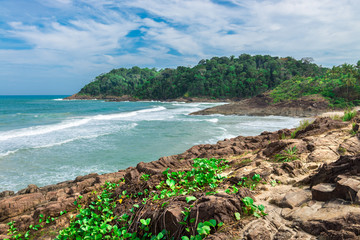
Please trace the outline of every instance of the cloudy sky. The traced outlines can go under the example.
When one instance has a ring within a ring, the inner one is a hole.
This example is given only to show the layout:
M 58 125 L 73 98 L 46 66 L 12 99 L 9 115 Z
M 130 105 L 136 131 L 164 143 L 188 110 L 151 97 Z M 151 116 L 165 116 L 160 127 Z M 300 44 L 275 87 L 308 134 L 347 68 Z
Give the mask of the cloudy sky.
M 304 57 L 313 57 L 316 63 L 325 66 L 331 66 L 346 63 L 355 64 L 360 58 L 360 3 L 356 0 L 166 0 L 0 0 L 0 95 L 17 94 L 73 94 L 96 76 L 114 68 L 135 66 L 160 68 L 181 66 L 195 66 L 200 60 L 217 56 L 237 56 L 243 53 L 253 54 L 269 54 L 275 56 L 290 56 L 300 59 Z

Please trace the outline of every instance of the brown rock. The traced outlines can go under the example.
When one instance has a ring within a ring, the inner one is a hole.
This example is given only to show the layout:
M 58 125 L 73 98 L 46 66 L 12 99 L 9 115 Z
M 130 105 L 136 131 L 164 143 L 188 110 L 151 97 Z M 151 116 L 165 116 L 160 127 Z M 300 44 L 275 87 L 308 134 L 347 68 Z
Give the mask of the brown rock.
M 335 184 L 325 183 L 321 183 L 314 186 L 312 187 L 311 191 L 313 200 L 322 201 L 327 201 L 336 198 L 335 189 Z
M 2 191 L 4 192 L 0 192 L 0 199 L 3 198 L 7 197 L 12 196 L 14 195 L 14 191 Z
M 37 205 L 45 201 L 43 194 L 39 193 L 32 193 L 28 194 L 20 195 L 10 198 L 7 198 L 0 201 L 0 221 L 4 221 L 6 219 L 11 217 L 16 216 L 25 212 L 31 210 Z
M 196 208 L 192 208 L 191 212 L 190 214 L 191 218 L 197 218 L 202 221 L 207 221 L 214 218 L 217 222 L 222 222 L 226 223 L 234 220 L 234 212 L 241 212 L 241 202 L 239 198 L 235 196 L 227 195 L 217 194 L 212 196 L 205 196 L 199 199 L 197 203 Z
M 36 185 L 32 184 L 31 184 L 29 185 L 28 186 L 28 187 L 19 191 L 18 194 L 23 194 L 32 193 L 39 192 L 40 190 Z
M 311 200 L 311 192 L 308 190 L 299 190 L 301 191 L 291 192 L 286 194 L 283 199 L 280 200 L 280 202 L 278 202 L 278 205 L 283 208 L 289 208 L 294 209 L 292 208 L 298 207 L 310 200 Z

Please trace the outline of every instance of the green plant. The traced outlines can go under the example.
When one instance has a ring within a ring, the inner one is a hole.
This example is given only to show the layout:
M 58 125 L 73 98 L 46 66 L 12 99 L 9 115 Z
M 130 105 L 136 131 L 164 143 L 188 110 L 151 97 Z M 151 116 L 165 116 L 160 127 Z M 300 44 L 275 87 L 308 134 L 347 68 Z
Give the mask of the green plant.
M 343 121 L 349 121 L 353 119 L 357 114 L 357 111 L 353 110 L 355 111 L 350 111 L 348 110 L 344 112 L 344 116 L 342 118 Z
M 252 178 L 242 177 L 240 181 L 237 184 L 238 186 L 243 187 L 249 188 L 251 190 L 257 189 L 256 188 L 258 184 L 259 184 L 261 180 L 261 176 L 258 174 L 254 174 L 254 176 Z
M 99 195 L 94 195 L 95 199 L 86 208 L 82 207 L 80 203 L 81 197 L 74 202 L 77 207 L 78 214 L 72 219 L 68 228 L 62 230 L 57 237 L 58 240 L 69 239 L 125 239 L 134 240 L 147 239 L 156 240 L 168 237 L 165 230 L 155 235 L 150 231 L 151 219 L 149 218 L 143 219 L 138 217 L 142 207 L 148 204 L 155 204 L 159 202 L 158 208 L 165 208 L 170 202 L 164 200 L 175 196 L 184 195 L 197 191 L 208 191 L 212 194 L 216 193 L 215 188 L 222 182 L 225 177 L 220 174 L 228 167 L 226 159 L 194 159 L 193 168 L 189 171 L 170 172 L 170 168 L 163 172 L 163 178 L 154 189 L 148 189 L 130 194 L 125 190 L 116 198 L 114 191 L 120 185 L 111 183 L 104 183 L 103 190 Z M 215 228 L 216 224 L 215 220 L 210 220 L 197 225 L 189 239 L 203 239 L 206 235 L 210 233 L 209 229 Z M 195 218 L 189 220 L 190 212 L 192 205 L 183 211 L 184 217 L 184 221 L 180 223 L 185 226 L 185 230 L 189 233 L 191 228 L 195 222 Z M 114 215 L 114 210 L 117 204 L 125 204 L 124 200 L 132 202 L 132 207 L 125 213 L 121 216 Z M 196 197 L 190 195 L 185 198 L 186 202 L 189 204 L 196 201 Z M 143 174 L 141 178 L 145 181 L 149 179 L 149 175 Z M 136 231 L 133 226 L 138 226 Z M 51 217 L 46 219 L 52 221 Z
M 29 239 L 29 235 L 30 231 L 27 231 L 24 235 L 18 232 L 17 229 L 14 224 L 15 224 L 15 221 L 12 221 L 7 224 L 9 226 L 8 233 L 7 235 L 11 236 L 11 239 L 15 239 L 22 240 L 22 239 L 27 240 Z
M 142 180 L 147 181 L 150 179 L 150 175 L 148 174 L 143 174 L 141 177 Z
M 284 150 L 283 153 L 276 154 L 274 157 L 275 161 L 280 162 L 289 162 L 300 159 L 299 158 L 297 153 L 298 151 L 298 150 L 295 145 L 293 148 L 289 147 Z
M 296 137 L 296 133 L 299 131 L 303 130 L 312 123 L 309 120 L 305 119 L 306 120 L 301 120 L 299 125 L 291 134 L 291 138 L 295 138 Z
M 263 205 L 256 205 L 254 204 L 254 200 L 250 197 L 246 197 L 242 199 L 242 201 L 244 204 L 243 210 L 246 215 L 252 215 L 259 218 L 263 216 L 268 215 L 264 212 L 265 208 Z
M 181 239 L 184 240 L 199 240 L 203 239 L 210 234 L 212 228 L 220 227 L 224 224 L 222 223 L 217 224 L 216 220 L 212 219 L 208 220 L 210 221 L 201 222 L 196 226 L 197 235 L 191 235 L 190 238 L 187 236 L 182 236 Z
M 271 186 L 274 187 L 277 185 L 276 180 L 271 180 L 270 183 Z
M 353 122 L 352 125 L 352 130 L 351 128 L 350 133 L 353 137 L 354 136 L 359 132 L 359 125 L 357 123 Z
M 241 218 L 241 216 L 239 212 L 235 212 L 234 215 L 236 220 L 239 221 Z
M 345 154 L 347 150 L 343 147 L 340 146 L 338 149 L 338 152 L 341 154 L 339 155 L 344 155 Z
M 255 182 L 260 182 L 261 178 L 262 177 L 258 174 L 254 174 L 254 177 L 253 175 L 252 180 L 257 181 Z

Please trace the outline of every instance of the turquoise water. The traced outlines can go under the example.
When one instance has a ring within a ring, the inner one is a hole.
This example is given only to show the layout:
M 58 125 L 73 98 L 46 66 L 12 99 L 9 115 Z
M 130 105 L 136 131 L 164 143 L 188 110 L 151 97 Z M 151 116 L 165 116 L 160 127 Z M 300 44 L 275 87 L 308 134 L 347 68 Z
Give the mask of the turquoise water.
M 181 153 L 196 144 L 211 143 L 240 135 L 246 136 L 259 134 L 264 131 L 273 131 L 283 128 L 290 128 L 297 125 L 301 119 L 275 116 L 263 117 L 233 116 L 212 115 L 208 116 L 190 116 L 189 113 L 213 106 L 219 103 L 192 103 L 132 102 L 106 102 L 99 100 L 75 100 L 67 101 L 61 99 L 65 96 L 0 96 L 0 191 L 7 190 L 17 191 L 31 184 L 42 186 L 73 179 L 77 176 L 95 172 L 100 174 L 117 171 L 137 164 L 141 161 L 149 162 L 164 156 Z

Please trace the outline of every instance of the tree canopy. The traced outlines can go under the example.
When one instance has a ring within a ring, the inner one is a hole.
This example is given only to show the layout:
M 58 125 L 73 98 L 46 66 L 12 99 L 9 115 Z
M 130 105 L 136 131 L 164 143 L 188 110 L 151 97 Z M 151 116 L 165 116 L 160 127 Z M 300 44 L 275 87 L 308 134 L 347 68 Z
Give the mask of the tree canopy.
M 168 68 L 159 70 L 139 67 L 113 69 L 108 73 L 97 76 L 95 80 L 83 87 L 79 93 L 81 95 L 100 96 L 119 96 L 128 95 L 140 99 L 166 100 L 182 97 L 230 98 L 243 98 L 250 97 L 274 88 L 284 81 L 292 79 L 294 76 L 307 77 L 314 77 L 324 74 L 327 69 L 312 63 L 312 58 L 304 58 L 301 60 L 297 60 L 291 57 L 280 58 L 267 55 L 258 55 L 252 56 L 247 54 L 243 54 L 238 57 L 233 56 L 229 57 L 214 57 L 210 59 L 202 59 L 195 67 L 186 67 L 180 66 L 175 69 Z
M 355 65 L 347 64 L 343 64 L 339 66 L 335 66 L 324 74 L 310 77 L 298 76 L 292 78 L 283 82 L 272 91 L 270 95 L 274 100 L 274 102 L 285 100 L 289 100 L 298 98 L 302 96 L 318 94 L 328 99 L 333 106 L 342 108 L 351 107 L 355 105 L 360 105 L 360 61 Z

